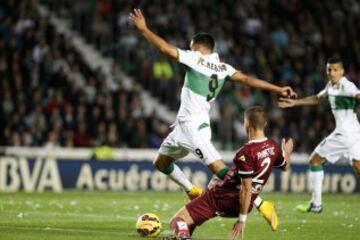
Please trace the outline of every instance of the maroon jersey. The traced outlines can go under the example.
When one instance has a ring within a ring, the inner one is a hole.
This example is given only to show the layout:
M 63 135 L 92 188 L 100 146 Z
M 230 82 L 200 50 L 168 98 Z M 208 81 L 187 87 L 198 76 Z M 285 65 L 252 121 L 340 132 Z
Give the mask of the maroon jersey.
M 256 140 L 250 141 L 238 150 L 233 160 L 233 165 L 221 183 L 214 187 L 213 192 L 217 198 L 239 198 L 239 192 L 241 184 L 241 178 L 252 178 L 252 201 L 255 200 L 261 189 L 266 183 L 272 171 L 273 167 L 284 167 L 286 163 L 281 149 L 277 143 L 274 140 L 266 138 L 262 140 Z

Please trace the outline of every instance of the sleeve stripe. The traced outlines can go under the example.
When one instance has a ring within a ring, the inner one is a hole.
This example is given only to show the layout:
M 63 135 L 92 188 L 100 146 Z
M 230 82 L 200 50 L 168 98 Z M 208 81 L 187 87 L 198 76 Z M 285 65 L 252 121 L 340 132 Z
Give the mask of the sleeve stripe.
M 242 175 L 250 175 L 254 173 L 254 171 L 243 171 L 239 170 L 238 173 Z

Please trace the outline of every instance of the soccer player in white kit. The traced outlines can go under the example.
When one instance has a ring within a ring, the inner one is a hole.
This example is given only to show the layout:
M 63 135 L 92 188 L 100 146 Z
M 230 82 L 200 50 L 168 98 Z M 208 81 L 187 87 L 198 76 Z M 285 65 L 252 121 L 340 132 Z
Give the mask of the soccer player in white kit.
M 258 79 L 253 78 L 238 71 L 228 64 L 221 62 L 217 53 L 213 52 L 215 43 L 213 38 L 209 34 L 203 33 L 195 35 L 190 44 L 191 51 L 181 50 L 173 46 L 157 35 L 148 28 L 144 17 L 139 9 L 135 9 L 129 16 L 131 20 L 148 41 L 150 42 L 164 54 L 177 60 L 188 67 L 186 72 L 184 84 L 181 94 L 181 104 L 173 130 L 162 143 L 158 155 L 154 161 L 156 168 L 168 176 L 186 191 L 190 199 L 194 199 L 203 193 L 202 189 L 193 185 L 186 177 L 180 168 L 174 163 L 176 160 L 184 157 L 190 152 L 199 157 L 204 164 L 215 174 L 221 179 L 224 178 L 229 169 L 218 152 L 211 143 L 211 133 L 209 112 L 210 108 L 210 102 L 214 101 L 222 88 L 225 81 L 232 80 L 245 84 L 249 86 L 274 92 L 285 97 L 296 95 L 290 87 L 280 87 Z M 273 204 L 259 198 L 255 204 L 274 230 L 277 228 L 277 219 Z
M 324 89 L 316 95 L 298 99 L 289 99 L 281 98 L 278 105 L 283 108 L 307 105 L 320 105 L 323 99 L 327 99 L 330 103 L 331 109 L 335 119 L 336 127 L 333 132 L 320 143 L 315 149 L 311 156 L 310 163 L 310 180 L 312 188 L 312 200 L 308 203 L 298 205 L 297 209 L 302 212 L 308 212 L 319 213 L 323 210 L 322 203 L 322 184 L 324 176 L 323 165 L 327 162 L 334 163 L 343 158 L 348 158 L 357 175 L 360 176 L 360 125 L 356 113 L 356 104 L 360 97 L 360 90 L 350 81 L 344 75 L 344 69 L 342 60 L 338 58 L 332 58 L 327 61 L 326 70 L 328 82 Z

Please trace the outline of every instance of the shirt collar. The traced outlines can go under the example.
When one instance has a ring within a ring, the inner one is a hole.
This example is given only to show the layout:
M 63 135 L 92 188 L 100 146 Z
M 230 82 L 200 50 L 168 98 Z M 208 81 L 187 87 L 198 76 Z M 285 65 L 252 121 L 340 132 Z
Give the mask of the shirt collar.
M 262 139 L 252 140 L 248 141 L 248 143 L 258 143 L 263 142 L 269 139 L 266 137 Z

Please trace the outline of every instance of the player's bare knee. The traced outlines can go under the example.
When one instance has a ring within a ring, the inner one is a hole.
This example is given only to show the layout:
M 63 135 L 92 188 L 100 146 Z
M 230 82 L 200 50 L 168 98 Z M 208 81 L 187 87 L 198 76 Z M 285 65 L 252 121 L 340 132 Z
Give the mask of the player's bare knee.
M 353 167 L 358 177 L 359 176 L 360 178 L 360 160 L 353 160 Z
M 312 166 L 319 166 L 325 163 L 326 160 L 318 155 L 319 154 L 314 154 L 311 158 L 309 164 Z
M 163 155 L 160 154 L 154 159 L 153 164 L 159 171 L 162 171 L 171 164 L 174 160 L 170 157 Z
M 156 168 L 157 169 L 160 171 L 164 170 L 167 165 L 162 157 L 158 155 L 155 159 L 154 158 L 153 164 Z

